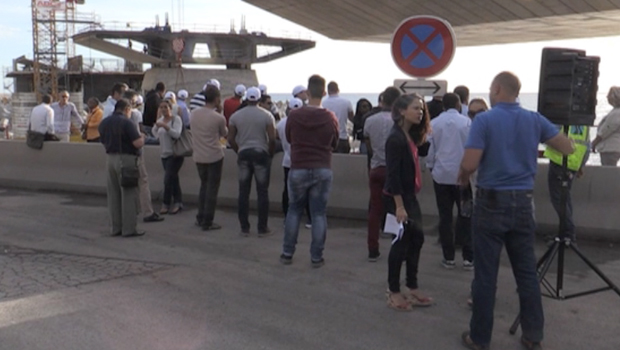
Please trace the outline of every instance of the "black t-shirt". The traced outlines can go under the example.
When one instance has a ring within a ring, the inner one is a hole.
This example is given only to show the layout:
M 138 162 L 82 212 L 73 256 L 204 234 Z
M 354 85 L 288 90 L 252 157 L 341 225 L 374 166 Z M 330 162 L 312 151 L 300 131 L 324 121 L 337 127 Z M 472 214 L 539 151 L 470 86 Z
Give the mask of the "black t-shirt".
M 139 150 L 133 146 L 133 141 L 134 141 L 141 137 L 134 123 L 124 115 L 119 113 L 115 113 L 108 117 L 103 119 L 99 126 L 100 140 L 104 146 L 107 154 L 130 154 L 135 155 L 139 154 Z
M 159 94 L 154 90 L 150 90 L 147 94 L 145 98 L 143 118 L 143 125 L 152 127 L 155 123 L 157 119 L 157 115 L 159 106 L 162 100 Z

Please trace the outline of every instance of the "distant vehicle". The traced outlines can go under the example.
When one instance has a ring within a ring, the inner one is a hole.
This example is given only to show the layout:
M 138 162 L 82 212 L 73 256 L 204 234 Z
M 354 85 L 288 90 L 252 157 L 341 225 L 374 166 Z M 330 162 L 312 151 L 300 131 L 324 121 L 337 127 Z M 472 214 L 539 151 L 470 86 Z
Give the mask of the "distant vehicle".
M 254 31 L 250 33 L 252 34 L 251 35 L 257 36 L 260 37 L 267 37 L 267 35 L 263 32 L 258 31 Z

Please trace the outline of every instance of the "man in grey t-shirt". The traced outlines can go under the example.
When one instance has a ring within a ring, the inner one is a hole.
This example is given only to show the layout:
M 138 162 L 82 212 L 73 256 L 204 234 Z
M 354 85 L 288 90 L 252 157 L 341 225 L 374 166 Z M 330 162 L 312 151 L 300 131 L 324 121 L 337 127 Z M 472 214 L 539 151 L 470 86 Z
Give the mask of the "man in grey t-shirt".
M 368 225 L 368 237 L 367 241 L 369 253 L 368 258 L 369 262 L 375 262 L 380 255 L 379 248 L 379 236 L 380 226 L 384 215 L 384 211 L 382 197 L 383 189 L 386 178 L 386 168 L 385 145 L 387 139 L 394 124 L 391 113 L 391 107 L 394 102 L 400 95 L 400 91 L 393 87 L 388 87 L 382 94 L 381 105 L 382 111 L 367 118 L 364 125 L 364 135 L 368 150 L 372 152 L 369 186 L 370 190 L 370 205 Z
M 241 227 L 241 231 L 244 236 L 248 236 L 250 231 L 249 214 L 249 199 L 252 177 L 255 178 L 257 188 L 258 210 L 258 236 L 265 236 L 272 233 L 267 225 L 269 208 L 268 187 L 269 189 L 271 163 L 275 145 L 275 120 L 270 112 L 258 106 L 261 95 L 260 90 L 254 86 L 246 90 L 246 98 L 248 105 L 230 116 L 229 125 L 228 141 L 232 149 L 238 154 L 239 182 L 238 215 Z

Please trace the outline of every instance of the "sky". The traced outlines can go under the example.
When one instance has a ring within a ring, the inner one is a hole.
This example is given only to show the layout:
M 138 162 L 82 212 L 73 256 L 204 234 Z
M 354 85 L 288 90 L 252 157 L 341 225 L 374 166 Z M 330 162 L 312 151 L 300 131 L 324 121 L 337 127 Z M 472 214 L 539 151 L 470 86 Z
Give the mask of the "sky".
M 182 22 L 187 29 L 197 24 L 202 27 L 214 26 L 229 28 L 232 19 L 239 30 L 242 14 L 246 20 L 246 28 L 250 31 L 262 31 L 273 36 L 284 32 L 288 35 L 296 35 L 316 41 L 316 48 L 268 63 L 253 65 L 260 83 L 266 84 L 272 93 L 290 92 L 294 86 L 305 83 L 311 74 L 320 74 L 328 80 L 338 82 L 342 93 L 376 93 L 393 84 L 393 80 L 410 78 L 399 70 L 392 59 L 389 44 L 337 41 L 333 40 L 239 0 L 86 0 L 86 4 L 78 7 L 80 13 L 95 14 L 104 25 L 124 26 L 129 21 L 133 27 L 153 26 L 157 14 L 162 25 L 166 11 L 168 12 L 175 31 L 180 27 L 174 24 Z M 606 92 L 610 86 L 617 84 L 620 71 L 620 50 L 617 50 L 620 36 L 558 41 L 466 47 L 458 48 L 449 68 L 432 79 L 448 80 L 448 90 L 458 85 L 467 85 L 472 92 L 486 92 L 493 77 L 501 71 L 508 70 L 517 74 L 523 83 L 522 92 L 537 92 L 541 52 L 544 47 L 561 47 L 586 50 L 588 56 L 601 56 L 599 87 L 599 92 Z M 3 5 L 3 19 L 0 25 L 0 66 L 11 67 L 13 59 L 22 55 L 32 58 L 32 38 L 30 0 L 17 0 Z M 85 57 L 102 58 L 109 57 L 102 53 L 78 46 L 77 52 Z M 181 4 L 185 11 L 178 11 Z

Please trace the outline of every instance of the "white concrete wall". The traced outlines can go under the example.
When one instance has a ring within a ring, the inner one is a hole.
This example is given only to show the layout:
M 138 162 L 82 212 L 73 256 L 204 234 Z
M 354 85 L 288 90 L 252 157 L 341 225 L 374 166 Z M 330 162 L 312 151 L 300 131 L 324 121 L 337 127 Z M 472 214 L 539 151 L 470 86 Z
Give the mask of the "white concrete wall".
M 105 180 L 104 169 L 106 156 L 102 146 L 98 144 L 46 142 L 42 151 L 29 149 L 22 140 L 0 140 L 0 186 L 36 189 L 69 191 L 105 194 Z M 587 235 L 593 238 L 620 241 L 620 211 L 618 205 L 620 198 L 620 168 L 593 166 L 586 169 L 584 177 L 575 181 L 572 193 L 575 216 L 574 220 L 578 228 L 578 235 Z M 363 219 L 367 217 L 368 192 L 365 156 L 333 154 L 334 183 L 329 202 L 329 214 L 342 217 Z M 536 219 L 539 225 L 548 229 L 557 225 L 557 217 L 550 203 L 546 182 L 547 164 L 540 164 L 535 189 Z M 226 206 L 236 206 L 238 189 L 237 178 L 236 155 L 227 149 L 224 164 L 224 172 L 220 190 L 219 204 Z M 158 146 L 146 146 L 145 154 L 153 198 L 159 198 L 163 188 L 163 173 Z M 180 176 L 185 202 L 196 202 L 199 186 L 199 178 L 192 158 L 186 158 Z M 283 186 L 283 175 L 280 153 L 273 159 L 270 192 L 271 210 L 279 212 L 281 207 L 281 193 Z M 424 215 L 436 216 L 437 212 L 430 174 L 426 171 L 423 175 L 423 188 L 418 198 Z M 255 186 L 253 185 L 252 199 L 255 199 Z

